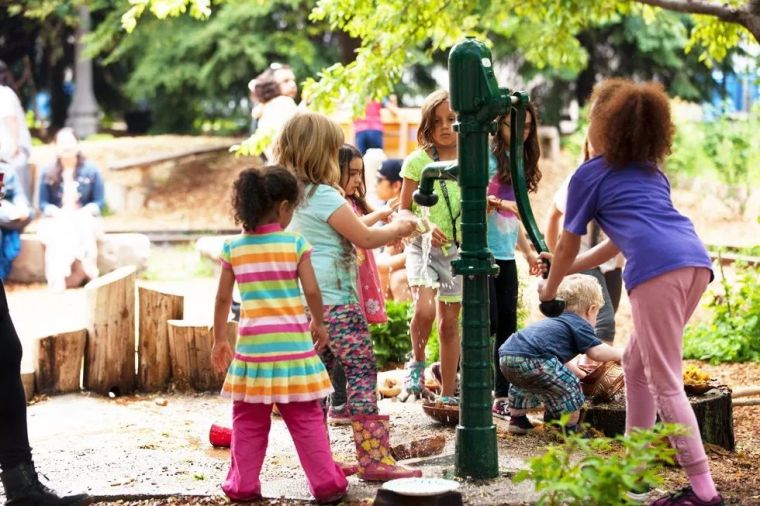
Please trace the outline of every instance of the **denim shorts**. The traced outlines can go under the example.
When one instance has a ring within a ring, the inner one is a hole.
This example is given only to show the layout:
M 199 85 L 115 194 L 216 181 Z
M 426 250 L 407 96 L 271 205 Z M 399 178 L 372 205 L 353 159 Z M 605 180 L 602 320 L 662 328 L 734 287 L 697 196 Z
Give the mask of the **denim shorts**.
M 444 248 L 431 246 L 429 257 L 426 263 L 423 263 L 422 244 L 422 237 L 417 237 L 405 248 L 406 258 L 406 267 L 409 285 L 411 287 L 429 287 L 438 290 L 437 299 L 442 302 L 462 302 L 462 276 L 454 275 L 452 271 L 451 262 L 458 257 L 459 252 L 455 245 L 451 244 Z
M 510 383 L 509 396 L 509 406 L 518 409 L 527 409 L 536 407 L 543 403 L 546 413 L 558 418 L 562 413 L 576 411 L 581 408 L 585 400 L 578 377 L 555 357 L 545 358 L 537 358 L 508 355 L 500 357 L 500 371 Z

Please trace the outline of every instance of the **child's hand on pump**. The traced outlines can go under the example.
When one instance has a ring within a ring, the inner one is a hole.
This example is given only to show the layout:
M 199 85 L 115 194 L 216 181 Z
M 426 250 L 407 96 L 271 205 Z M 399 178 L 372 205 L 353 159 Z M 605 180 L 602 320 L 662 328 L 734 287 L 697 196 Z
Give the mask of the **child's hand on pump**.
M 515 201 L 501 199 L 494 195 L 489 195 L 487 198 L 487 212 L 495 211 L 508 211 L 514 213 L 515 215 L 519 215 L 517 204 Z

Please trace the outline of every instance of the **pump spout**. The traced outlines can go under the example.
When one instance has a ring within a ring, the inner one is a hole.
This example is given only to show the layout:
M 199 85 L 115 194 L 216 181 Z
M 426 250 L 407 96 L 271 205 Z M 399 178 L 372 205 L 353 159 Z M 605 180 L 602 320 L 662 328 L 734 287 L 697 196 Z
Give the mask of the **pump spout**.
M 426 166 L 422 171 L 418 189 L 414 191 L 413 198 L 419 206 L 432 207 L 438 202 L 438 196 L 434 191 L 434 180 L 452 180 L 457 181 L 459 173 L 458 163 L 445 162 L 435 162 Z

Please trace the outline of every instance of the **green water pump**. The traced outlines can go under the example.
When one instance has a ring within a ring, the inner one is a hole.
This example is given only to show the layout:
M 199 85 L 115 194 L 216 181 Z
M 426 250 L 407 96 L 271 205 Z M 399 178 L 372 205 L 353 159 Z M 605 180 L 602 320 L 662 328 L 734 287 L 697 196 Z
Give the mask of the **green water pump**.
M 523 166 L 523 149 L 522 134 L 528 97 L 524 92 L 511 93 L 508 89 L 499 87 L 492 69 L 491 53 L 482 42 L 469 38 L 453 46 L 449 56 L 450 102 L 458 120 L 454 127 L 459 137 L 457 162 L 436 162 L 425 167 L 413 198 L 418 205 L 431 206 L 439 201 L 432 184 L 438 179 L 457 180 L 461 189 L 462 229 L 460 257 L 452 263 L 454 273 L 463 276 L 461 390 L 460 419 L 456 434 L 456 472 L 459 477 L 492 478 L 498 476 L 498 460 L 496 442 L 496 430 L 492 417 L 493 355 L 490 339 L 490 314 L 488 277 L 499 271 L 487 246 L 486 229 L 486 192 L 488 184 L 489 135 L 497 132 L 496 118 L 509 112 L 512 118 L 510 156 L 513 183 L 520 215 L 538 252 L 548 250 L 535 223 L 528 199 Z

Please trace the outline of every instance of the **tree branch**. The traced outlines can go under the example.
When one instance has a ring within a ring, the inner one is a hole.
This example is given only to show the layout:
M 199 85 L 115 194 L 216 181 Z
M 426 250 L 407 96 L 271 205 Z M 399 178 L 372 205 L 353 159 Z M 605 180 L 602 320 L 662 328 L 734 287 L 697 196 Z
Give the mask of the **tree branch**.
M 756 8 L 753 9 L 750 1 L 740 7 L 735 7 L 727 4 L 715 3 L 708 0 L 634 0 L 635 2 L 661 8 L 667 10 L 691 14 L 699 14 L 713 16 L 725 22 L 736 23 L 744 27 L 752 33 L 757 41 L 760 42 L 760 15 L 755 14 Z
M 636 2 L 662 8 L 667 10 L 693 14 L 700 14 L 714 16 L 724 21 L 739 23 L 743 15 L 749 14 L 745 7 L 739 8 L 728 5 L 699 0 L 635 0 Z

